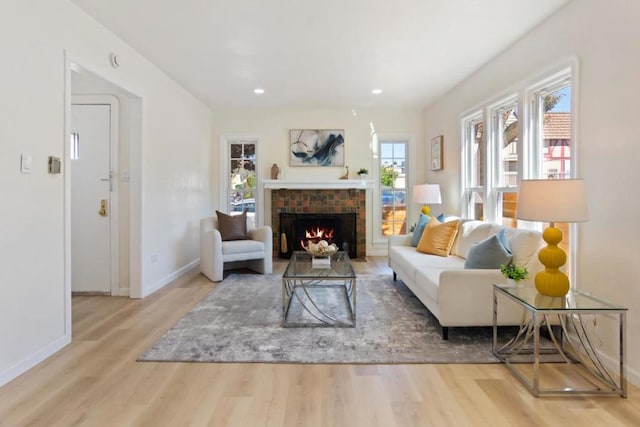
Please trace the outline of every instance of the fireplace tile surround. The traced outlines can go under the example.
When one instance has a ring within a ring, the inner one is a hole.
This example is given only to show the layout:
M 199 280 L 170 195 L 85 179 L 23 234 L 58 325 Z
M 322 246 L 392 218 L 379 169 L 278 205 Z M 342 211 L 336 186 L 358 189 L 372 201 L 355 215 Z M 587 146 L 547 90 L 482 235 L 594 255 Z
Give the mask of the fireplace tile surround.
M 273 233 L 273 257 L 279 256 L 280 248 L 280 213 L 356 213 L 356 233 L 357 237 L 356 246 L 357 258 L 364 258 L 366 254 L 366 195 L 367 191 L 363 188 L 327 188 L 323 189 L 313 188 L 271 188 L 271 221 Z

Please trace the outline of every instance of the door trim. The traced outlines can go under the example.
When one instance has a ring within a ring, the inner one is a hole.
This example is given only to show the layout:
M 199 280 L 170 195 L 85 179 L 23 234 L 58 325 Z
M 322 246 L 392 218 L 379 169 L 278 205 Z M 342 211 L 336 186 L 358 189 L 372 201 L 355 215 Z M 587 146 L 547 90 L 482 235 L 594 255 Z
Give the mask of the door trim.
M 119 189 L 118 185 L 119 181 L 118 165 L 119 131 L 119 101 L 114 95 L 71 95 L 71 105 L 110 105 L 110 151 L 109 168 L 112 173 L 111 186 L 111 190 L 109 193 L 109 207 L 110 269 L 110 290 L 112 296 L 128 296 L 128 288 L 120 289 L 119 264 Z M 69 168 L 71 167 L 71 162 L 68 162 Z

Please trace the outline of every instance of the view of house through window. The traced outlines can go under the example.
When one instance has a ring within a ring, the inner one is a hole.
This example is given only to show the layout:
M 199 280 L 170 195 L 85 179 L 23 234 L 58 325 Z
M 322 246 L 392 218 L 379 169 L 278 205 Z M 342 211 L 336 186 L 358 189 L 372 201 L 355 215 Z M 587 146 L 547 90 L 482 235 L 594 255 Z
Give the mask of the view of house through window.
M 252 141 L 232 141 L 229 145 L 229 170 L 230 172 L 228 184 L 228 202 L 227 211 L 231 214 L 240 214 L 247 210 L 247 214 L 255 224 L 256 201 L 255 197 L 256 187 L 256 144 Z
M 381 235 L 386 236 L 402 234 L 406 234 L 406 209 L 407 195 L 406 168 L 407 142 L 403 141 L 382 141 L 380 144 L 380 177 Z
M 572 177 L 571 159 L 572 153 L 572 139 L 571 86 L 564 81 L 560 86 L 537 94 L 535 101 L 538 114 L 537 121 L 538 129 L 542 130 L 540 137 L 536 140 L 538 156 L 538 162 L 540 166 L 539 179 L 567 179 Z M 559 246 L 567 252 L 570 258 L 569 244 L 571 236 L 571 228 L 569 223 L 554 223 L 563 233 L 563 239 Z M 568 259 L 567 269 L 571 264 Z M 550 224 L 544 224 L 545 229 Z

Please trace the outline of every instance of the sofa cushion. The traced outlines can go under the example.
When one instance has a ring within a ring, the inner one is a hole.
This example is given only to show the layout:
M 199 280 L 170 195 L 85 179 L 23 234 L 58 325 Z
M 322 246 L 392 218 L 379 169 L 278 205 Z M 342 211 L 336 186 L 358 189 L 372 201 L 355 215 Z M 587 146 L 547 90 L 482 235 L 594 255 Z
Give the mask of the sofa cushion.
M 455 256 L 451 256 L 446 258 L 448 262 L 444 265 L 427 267 L 419 267 L 416 269 L 415 278 L 416 282 L 425 292 L 429 298 L 436 302 L 439 302 L 440 286 L 440 277 L 443 272 L 449 270 L 459 270 L 463 269 L 464 263 L 464 259 Z M 442 261 L 443 257 L 430 257 L 433 258 L 438 258 Z
M 445 257 L 449 256 L 458 228 L 458 220 L 451 221 L 442 223 L 435 218 L 432 217 L 427 224 L 416 249 L 419 252 L 441 256 Z
M 505 230 L 513 256 L 512 262 L 520 266 L 527 265 L 534 256 L 543 243 L 540 231 L 532 230 L 505 228 Z
M 425 215 L 426 214 L 421 213 L 419 218 L 414 229 L 412 236 L 411 244 L 413 247 L 417 247 L 418 243 L 429 220 L 429 216 Z
M 501 227 L 496 224 L 489 223 L 477 220 L 463 221 L 459 227 L 457 240 L 455 248 L 452 249 L 452 253 L 463 258 L 467 258 L 469 251 L 473 244 L 483 241 L 492 235 L 498 232 Z
M 248 239 L 247 230 L 247 223 L 246 210 L 240 215 L 228 215 L 222 212 L 216 210 L 218 221 L 218 231 L 219 229 L 223 241 L 240 240 Z
M 480 242 L 473 244 L 470 249 L 464 265 L 464 269 L 496 269 L 503 265 L 509 264 L 513 257 L 504 229 Z
M 254 240 L 234 240 L 230 241 L 224 241 L 222 244 L 222 251 L 223 255 L 236 254 L 240 254 L 254 252 L 264 251 L 265 247 L 263 242 Z

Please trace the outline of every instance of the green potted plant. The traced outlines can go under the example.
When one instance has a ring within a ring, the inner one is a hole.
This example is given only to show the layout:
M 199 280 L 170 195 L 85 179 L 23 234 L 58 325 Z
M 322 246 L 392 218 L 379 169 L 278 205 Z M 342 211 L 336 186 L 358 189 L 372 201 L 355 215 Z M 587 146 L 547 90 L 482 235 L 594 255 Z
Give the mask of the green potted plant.
M 500 270 L 504 277 L 511 280 L 516 283 L 517 283 L 528 278 L 528 271 L 527 267 L 517 265 L 512 263 L 506 265 L 502 264 L 500 267 Z
M 357 175 L 358 175 L 360 179 L 366 179 L 366 178 L 368 174 L 368 170 L 365 168 L 361 168 L 357 171 Z

